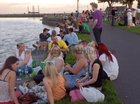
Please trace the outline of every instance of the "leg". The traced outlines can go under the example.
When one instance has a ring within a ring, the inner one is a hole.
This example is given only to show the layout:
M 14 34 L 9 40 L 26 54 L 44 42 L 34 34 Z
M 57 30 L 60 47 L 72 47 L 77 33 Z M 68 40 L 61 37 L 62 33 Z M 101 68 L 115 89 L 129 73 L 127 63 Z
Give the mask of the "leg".
M 95 38 L 96 42 L 99 43 L 101 42 L 101 38 L 99 37 L 101 37 L 102 29 L 100 29 L 94 28 L 93 31 Z
M 50 85 L 49 84 L 48 79 L 44 78 L 43 81 L 46 91 L 48 96 L 49 104 L 54 104 L 54 100 L 52 90 Z

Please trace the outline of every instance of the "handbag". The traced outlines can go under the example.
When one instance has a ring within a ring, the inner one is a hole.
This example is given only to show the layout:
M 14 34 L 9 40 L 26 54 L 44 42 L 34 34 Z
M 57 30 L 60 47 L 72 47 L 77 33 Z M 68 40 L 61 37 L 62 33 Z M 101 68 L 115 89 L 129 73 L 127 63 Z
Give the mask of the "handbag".
M 27 93 L 23 95 L 18 98 L 20 104 L 30 104 L 37 101 L 38 99 L 38 97 L 34 94 L 36 93 Z
M 73 89 L 75 90 L 71 90 L 69 94 L 69 95 L 71 98 L 71 102 L 75 102 L 79 101 L 84 100 L 84 98 L 80 92 L 80 89 Z
M 104 95 L 104 94 L 100 92 L 100 91 L 93 87 L 87 87 L 89 88 L 83 87 L 79 89 L 81 90 L 80 91 L 83 96 L 87 101 L 88 102 L 100 102 L 104 101 L 105 96 Z

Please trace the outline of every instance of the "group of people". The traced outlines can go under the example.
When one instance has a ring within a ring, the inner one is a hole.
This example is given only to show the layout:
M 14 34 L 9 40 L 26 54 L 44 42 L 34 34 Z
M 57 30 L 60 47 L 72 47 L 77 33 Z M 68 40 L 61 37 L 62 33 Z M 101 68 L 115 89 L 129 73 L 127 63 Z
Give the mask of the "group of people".
M 133 9 L 128 9 L 126 8 L 123 15 L 124 15 L 123 19 L 124 21 L 123 26 L 126 26 L 131 27 L 136 25 L 136 19 L 137 13 L 136 9 L 132 8 Z M 113 27 L 115 24 L 116 13 L 118 10 L 114 7 L 112 7 L 111 13 L 112 17 L 111 24 Z M 121 16 L 120 15 L 120 17 L 121 17 Z
M 119 69 L 118 63 L 116 58 L 107 47 L 103 42 L 102 44 L 100 37 L 101 37 L 102 27 L 102 13 L 98 10 L 97 9 L 98 5 L 95 3 L 91 3 L 92 8 L 94 11 L 92 15 L 93 16 L 92 21 L 93 23 L 92 28 L 95 38 L 96 42 L 93 41 L 89 42 L 89 43 L 83 40 L 79 40 L 77 34 L 73 31 L 73 27 L 69 26 L 69 22 L 68 18 L 63 26 L 59 26 L 55 27 L 58 29 L 51 31 L 53 32 L 49 33 L 49 29 L 45 28 L 44 27 L 43 31 L 44 32 L 39 35 L 39 39 L 40 39 L 35 46 L 36 48 L 40 48 L 46 49 L 49 51 L 48 55 L 44 61 L 44 67 L 37 71 L 34 79 L 37 84 L 38 84 L 43 81 L 43 86 L 45 87 L 45 91 L 47 96 L 47 98 L 50 104 L 54 104 L 55 101 L 60 100 L 65 96 L 66 96 L 66 91 L 70 91 L 76 88 L 86 87 L 91 86 L 101 90 L 103 82 L 105 79 L 109 80 L 113 80 L 117 79 L 119 71 L 118 69 Z M 15 56 L 11 56 L 7 58 L 1 70 L 0 71 L 0 104 L 19 104 L 19 102 L 16 96 L 15 91 L 16 75 L 19 76 L 22 70 L 25 75 L 28 70 L 28 74 L 32 73 L 32 71 L 36 71 L 36 68 L 32 68 L 32 56 L 30 51 L 25 49 L 27 48 L 26 47 L 24 43 L 18 43 L 17 46 L 17 51 Z M 75 58 L 75 64 L 71 65 L 71 64 L 65 62 L 65 59 L 67 56 L 69 50 Z

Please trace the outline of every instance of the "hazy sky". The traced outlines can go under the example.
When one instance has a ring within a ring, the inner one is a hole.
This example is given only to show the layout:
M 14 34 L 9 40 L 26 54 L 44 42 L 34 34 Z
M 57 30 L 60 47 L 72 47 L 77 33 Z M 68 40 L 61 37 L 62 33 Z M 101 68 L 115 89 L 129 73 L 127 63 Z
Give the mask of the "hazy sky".
M 49 13 L 66 12 L 71 12 L 76 10 L 77 0 L 0 0 L 0 14 L 5 13 L 27 13 L 27 8 L 28 6 L 31 12 L 32 10 L 32 6 L 34 5 L 36 12 L 39 4 L 40 9 L 40 12 L 43 13 Z M 91 9 L 91 8 L 89 4 L 89 3 L 95 1 L 93 2 L 97 2 L 97 0 L 78 0 L 80 1 L 79 5 L 80 3 L 80 11 L 84 10 L 85 9 Z M 103 4 L 99 4 L 99 7 L 104 9 L 107 5 L 108 4 L 101 3 Z

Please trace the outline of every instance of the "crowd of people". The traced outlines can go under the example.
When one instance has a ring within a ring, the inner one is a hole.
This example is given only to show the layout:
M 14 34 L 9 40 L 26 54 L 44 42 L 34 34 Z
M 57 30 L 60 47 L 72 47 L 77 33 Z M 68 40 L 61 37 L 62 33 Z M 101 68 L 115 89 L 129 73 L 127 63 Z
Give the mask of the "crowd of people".
M 19 77 L 21 76 L 21 73 L 25 75 L 28 74 L 32 74 L 32 72 L 36 72 L 36 76 L 32 79 L 35 81 L 36 85 L 31 88 L 27 88 L 27 86 L 20 86 L 20 91 L 24 94 L 30 92 L 34 92 L 39 98 L 45 102 L 49 102 L 50 104 L 54 104 L 55 101 L 58 101 L 65 97 L 71 90 L 78 88 L 85 87 L 90 87 L 88 86 L 94 87 L 101 91 L 103 84 L 104 80 L 113 80 L 117 79 L 119 72 L 119 66 L 116 58 L 107 47 L 101 40 L 102 24 L 102 15 L 100 10 L 97 10 L 98 5 L 95 3 L 91 3 L 92 8 L 94 12 L 90 16 L 90 12 L 87 11 L 82 13 L 78 18 L 72 14 L 70 18 L 66 16 L 64 24 L 58 24 L 54 30 L 50 31 L 46 28 L 43 29 L 43 33 L 39 34 L 39 41 L 33 45 L 35 48 L 40 49 L 47 50 L 48 54 L 44 61 L 44 67 L 37 66 L 34 68 L 32 68 L 32 63 L 33 59 L 30 51 L 26 49 L 25 43 L 17 43 L 17 50 L 15 56 L 11 56 L 7 58 L 4 64 L 2 69 L 0 71 L 0 104 L 19 104 L 16 94 L 15 86 L 16 80 L 16 76 Z M 93 22 L 92 29 L 96 41 L 87 42 L 78 38 L 77 34 L 78 30 L 82 33 L 83 24 L 88 24 L 88 22 Z M 66 63 L 66 58 L 70 51 L 75 59 L 76 60 L 72 60 L 75 62 L 72 66 L 70 63 Z M 40 89 L 41 93 L 37 93 L 38 89 Z M 42 92 L 45 97 L 41 97 Z M 43 87 L 39 87 L 41 84 Z M 38 100 L 38 104 L 40 104 Z
M 126 26 L 130 27 L 138 25 L 136 22 L 137 12 L 137 10 L 133 8 L 132 9 L 128 8 L 130 9 L 126 8 L 124 11 L 124 13 L 120 16 L 118 16 L 119 18 L 118 22 L 119 21 L 121 20 L 119 19 L 123 19 L 120 21 L 123 21 L 123 23 L 119 25 Z M 111 25 L 114 26 L 115 25 L 115 21 L 117 21 L 116 17 L 117 17 L 116 13 L 117 14 L 116 12 L 120 12 L 114 7 L 112 7 L 111 14 L 112 18 L 111 21 Z M 123 14 L 123 18 L 122 16 Z

